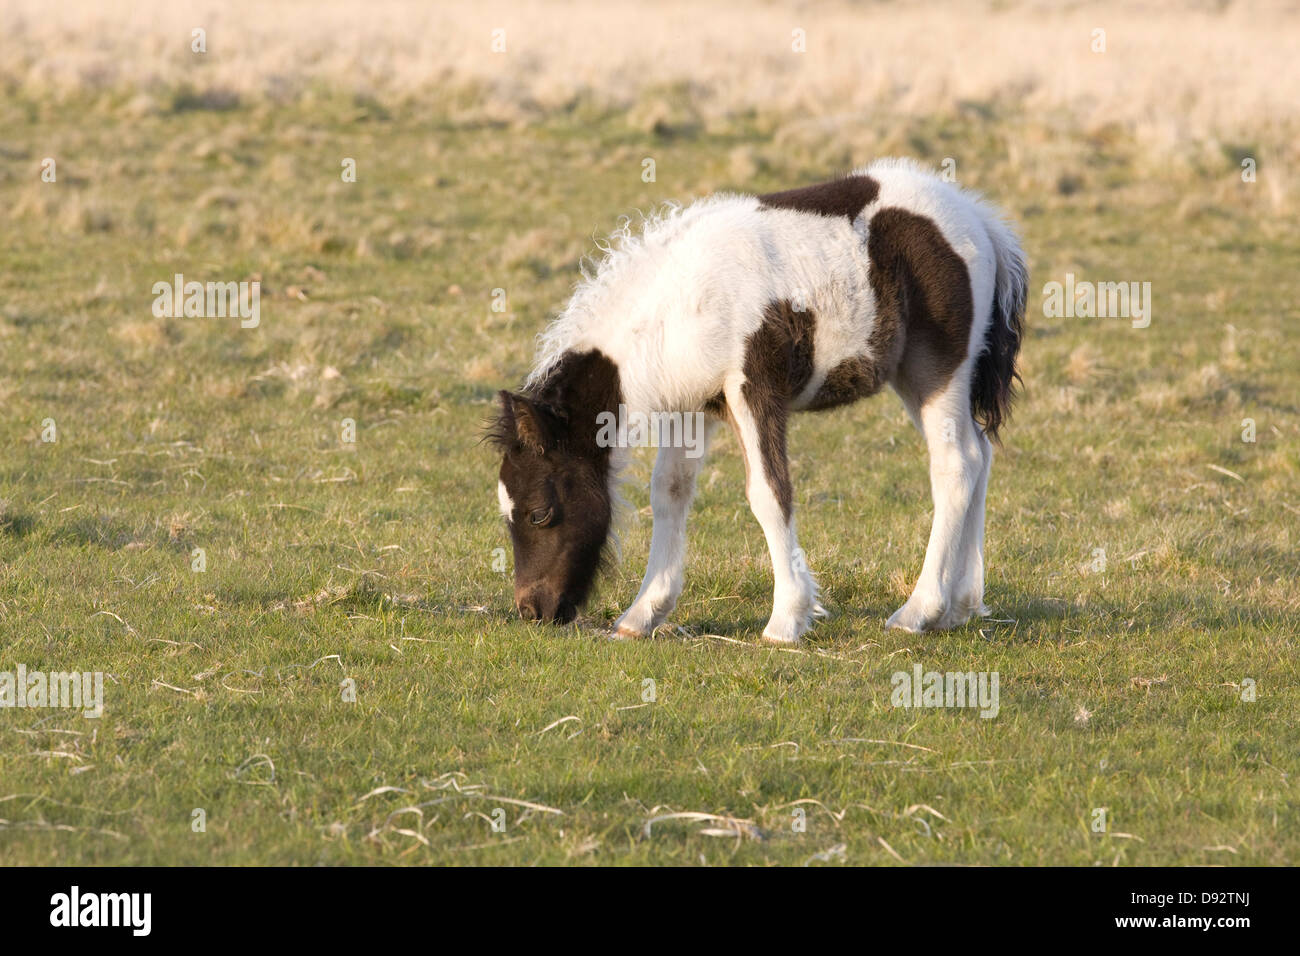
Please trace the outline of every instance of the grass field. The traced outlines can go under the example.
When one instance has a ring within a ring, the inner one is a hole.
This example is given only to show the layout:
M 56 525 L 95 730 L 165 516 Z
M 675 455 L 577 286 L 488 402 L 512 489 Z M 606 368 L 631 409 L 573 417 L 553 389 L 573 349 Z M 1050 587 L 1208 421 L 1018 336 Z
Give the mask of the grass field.
M 106 671 L 105 714 L 0 709 L 0 863 L 1284 864 L 1300 856 L 1299 528 L 1300 524 L 1300 239 L 1283 121 L 1250 134 L 1182 136 L 1156 151 L 1138 123 L 1075 123 L 1001 99 L 822 123 L 756 107 L 711 115 L 682 84 L 650 87 L 622 106 L 582 96 L 520 118 L 479 115 L 473 85 L 392 98 L 321 84 L 284 101 L 176 85 L 47 91 L 11 84 L 0 100 L 0 450 L 0 669 Z M 919 572 L 931 515 L 923 446 L 892 395 L 795 421 L 791 441 L 800 536 L 833 613 L 797 652 L 757 644 L 772 598 L 767 548 L 743 498 L 741 456 L 728 434 L 706 466 L 693 516 L 687 589 L 672 626 L 646 642 L 608 643 L 604 633 L 635 593 L 649 543 L 648 450 L 635 459 L 622 561 L 574 627 L 553 630 L 516 620 L 495 498 L 496 460 L 477 440 L 495 391 L 527 373 L 535 335 L 572 289 L 580 259 L 623 215 L 722 189 L 759 191 L 812 183 L 881 154 L 954 161 L 958 180 L 986 192 L 1020 222 L 1032 270 L 1024 395 L 995 463 L 988 502 L 989 619 L 949 633 L 908 635 L 881 629 Z M 892 707 L 890 675 L 913 668 L 999 672 L 1000 713 Z M 1086 280 L 1151 282 L 1152 322 L 1044 316 L 1041 289 L 1069 273 Z M 200 281 L 262 281 L 261 320 L 153 317 L 153 284 L 178 274 Z M 1257 181 L 1242 182 L 1241 159 L 1258 161 Z M 41 181 L 44 158 L 56 159 L 57 181 Z

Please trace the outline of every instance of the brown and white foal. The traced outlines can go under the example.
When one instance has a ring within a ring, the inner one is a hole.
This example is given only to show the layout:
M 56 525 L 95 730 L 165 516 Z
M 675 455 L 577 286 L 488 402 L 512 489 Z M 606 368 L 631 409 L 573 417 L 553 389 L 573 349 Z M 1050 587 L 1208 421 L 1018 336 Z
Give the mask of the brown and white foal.
M 519 393 L 500 392 L 501 412 L 490 434 L 503 453 L 497 496 L 515 548 L 515 601 L 523 618 L 570 622 L 587 597 L 611 534 L 625 434 L 612 441 L 609 421 L 674 413 L 705 413 L 709 426 L 728 420 L 745 454 L 747 498 L 769 544 L 775 576 L 774 607 L 763 638 L 795 644 L 823 608 L 796 538 L 786 443 L 788 412 L 837 407 L 891 386 L 927 442 L 935 517 L 916 589 L 887 625 L 913 631 L 956 626 L 984 613 L 984 507 L 994 439 L 1010 408 L 1026 299 L 1027 265 L 1014 232 L 991 205 L 907 161 L 880 161 L 837 181 L 763 196 L 719 195 L 651 219 L 637 237 L 624 225 L 556 321 L 541 335 L 539 362 Z M 701 445 L 661 439 L 650 487 L 654 524 L 648 566 L 638 596 L 615 625 L 618 636 L 646 636 L 673 610 L 683 586 L 687 514 L 703 458 Z

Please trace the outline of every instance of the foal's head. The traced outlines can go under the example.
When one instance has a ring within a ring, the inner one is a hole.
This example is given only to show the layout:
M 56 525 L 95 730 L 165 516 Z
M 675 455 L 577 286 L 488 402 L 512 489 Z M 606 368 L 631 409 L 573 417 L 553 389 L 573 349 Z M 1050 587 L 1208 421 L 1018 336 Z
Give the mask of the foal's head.
M 514 552 L 515 602 L 522 618 L 563 624 L 572 621 L 587 597 L 599 570 L 612 522 L 612 496 L 610 488 L 610 449 L 598 446 L 596 417 L 609 396 L 592 391 L 589 373 L 577 381 L 558 381 L 553 389 L 539 396 L 500 391 L 500 410 L 489 436 L 503 452 L 498 488 L 499 505 L 510 532 Z M 586 373 L 591 371 L 587 357 L 599 352 L 577 357 Z

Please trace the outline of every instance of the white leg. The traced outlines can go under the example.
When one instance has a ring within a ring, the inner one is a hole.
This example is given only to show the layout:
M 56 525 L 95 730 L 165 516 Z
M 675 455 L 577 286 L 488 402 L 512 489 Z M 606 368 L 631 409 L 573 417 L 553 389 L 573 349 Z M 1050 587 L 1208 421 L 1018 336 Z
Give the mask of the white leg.
M 797 644 L 810 625 L 812 617 L 826 614 L 818 600 L 818 587 L 798 545 L 793 518 L 788 463 L 785 450 L 785 408 L 770 402 L 762 410 L 762 420 L 746 400 L 741 382 L 730 383 L 725 390 L 727 405 L 745 457 L 747 498 L 767 540 L 774 570 L 774 598 L 772 615 L 763 632 L 763 640 L 780 644 Z
M 972 545 L 982 544 L 982 508 L 981 477 L 987 473 L 986 460 L 970 409 L 968 376 L 958 372 L 943 391 L 933 394 L 918 409 L 916 401 L 900 390 L 910 413 L 922 432 L 929 450 L 934 519 L 922 571 L 910 599 L 890 617 L 887 626 L 916 632 L 964 623 L 970 612 L 959 607 L 967 596 L 961 589 L 970 586 Z M 979 500 L 979 538 L 965 533 L 977 493 Z
M 983 602 L 984 584 L 984 546 L 985 502 L 993 455 L 992 442 L 976 427 L 976 439 L 981 451 L 982 465 L 966 516 L 963 532 L 962 547 L 965 571 L 958 583 L 955 602 L 950 609 L 950 622 L 947 626 L 957 626 L 965 622 L 972 615 L 987 616 L 990 612 Z
M 686 528 L 688 511 L 695 492 L 697 478 L 715 422 L 709 421 L 705 427 L 702 445 L 695 456 L 687 455 L 688 449 L 664 446 L 659 449 L 651 481 L 651 502 L 653 514 L 653 526 L 649 560 L 639 592 L 634 602 L 615 624 L 615 637 L 632 638 L 649 635 L 674 609 L 683 587 L 686 552 Z

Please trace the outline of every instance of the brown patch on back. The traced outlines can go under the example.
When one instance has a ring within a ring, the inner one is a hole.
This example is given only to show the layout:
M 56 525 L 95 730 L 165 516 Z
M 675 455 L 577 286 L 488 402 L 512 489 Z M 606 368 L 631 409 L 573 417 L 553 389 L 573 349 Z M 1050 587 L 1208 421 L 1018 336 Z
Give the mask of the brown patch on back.
M 968 268 L 932 220 L 892 206 L 874 213 L 869 225 L 870 282 L 877 301 L 877 324 L 871 335 L 872 354 L 880 356 L 883 368 L 896 369 L 904 387 L 922 401 L 945 386 L 966 357 L 974 310 Z
M 830 217 L 846 217 L 851 223 L 865 207 L 876 199 L 879 193 L 879 184 L 869 176 L 851 175 L 840 179 L 807 187 L 762 195 L 757 198 L 767 208 L 783 208 Z

